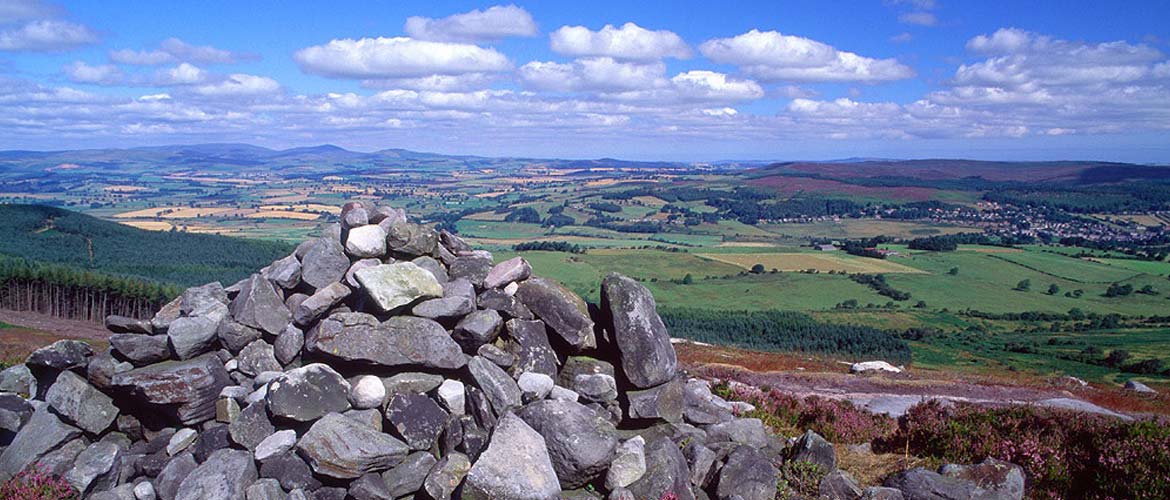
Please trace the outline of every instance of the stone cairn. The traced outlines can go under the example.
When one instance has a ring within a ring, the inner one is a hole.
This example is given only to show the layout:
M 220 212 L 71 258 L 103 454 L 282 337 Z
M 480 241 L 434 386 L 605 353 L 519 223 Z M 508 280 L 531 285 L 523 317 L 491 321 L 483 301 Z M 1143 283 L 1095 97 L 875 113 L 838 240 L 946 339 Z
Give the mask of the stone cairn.
M 670 338 L 648 290 L 630 278 L 611 273 L 602 282 L 599 305 L 589 304 L 555 281 L 533 276 L 529 263 L 519 257 L 496 264 L 490 252 L 475 250 L 455 235 L 408 222 L 403 211 L 360 201 L 344 206 L 341 223 L 241 282 L 225 287 L 215 283 L 188 289 L 149 320 L 109 317 L 110 349 L 99 353 L 82 341 L 62 340 L 33 352 L 24 363 L 0 372 L 0 483 L 33 467 L 65 479 L 84 499 L 366 499 L 425 498 L 510 499 L 607 498 L 648 500 L 708 498 L 762 500 L 774 498 L 778 479 L 773 460 L 796 447 L 768 434 L 760 420 L 736 418 L 737 406 L 712 394 L 708 383 L 682 375 Z

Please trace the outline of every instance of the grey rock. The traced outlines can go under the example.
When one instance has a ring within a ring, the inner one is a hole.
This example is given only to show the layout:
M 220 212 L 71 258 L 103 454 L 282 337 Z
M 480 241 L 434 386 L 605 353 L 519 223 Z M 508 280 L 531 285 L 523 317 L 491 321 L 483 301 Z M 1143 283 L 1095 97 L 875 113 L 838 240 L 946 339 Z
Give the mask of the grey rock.
M 406 214 L 403 209 L 382 205 L 377 205 L 370 213 L 370 223 L 379 224 L 385 221 L 392 223 L 398 221 L 406 221 Z
M 180 486 L 189 475 L 199 466 L 191 453 L 184 453 L 170 460 L 162 469 L 154 481 L 156 492 L 160 500 L 174 500 L 178 492 Z
M 249 280 L 245 282 L 240 292 L 231 303 L 230 311 L 234 319 L 241 324 L 255 328 L 273 335 L 279 334 L 291 320 L 291 313 L 285 305 L 283 297 L 276 289 L 272 283 L 259 274 L 253 274 Z
M 71 440 L 44 455 L 34 463 L 47 473 L 62 477 L 72 468 L 77 456 L 91 444 L 89 440 L 83 437 L 79 437 Z
M 127 360 L 136 366 L 143 366 L 163 361 L 169 358 L 170 352 L 167 335 L 156 336 L 139 334 L 114 334 L 109 337 L 110 344 L 116 354 L 122 358 Z
M 683 417 L 684 397 L 683 383 L 678 378 L 657 386 L 641 390 L 631 390 L 626 393 L 629 402 L 628 417 L 635 419 L 659 419 L 675 423 L 681 422 Z
M 683 453 L 688 465 L 691 474 L 690 479 L 692 486 L 699 489 L 706 488 L 713 478 L 716 463 L 720 456 L 710 449 L 703 445 L 696 442 L 692 442 L 683 447 Z
M 230 431 L 228 425 L 219 425 L 212 427 L 203 429 L 194 445 L 190 449 L 192 454 L 197 462 L 204 462 L 215 451 L 221 449 L 231 447 L 230 436 Z
M 306 337 L 306 348 L 314 352 L 348 361 L 387 367 L 414 366 L 444 369 L 458 369 L 466 363 L 466 356 L 442 326 L 433 320 L 408 316 L 395 316 L 380 324 L 374 317 L 364 313 L 339 313 L 322 320 Z
M 825 473 L 836 469 L 836 457 L 832 444 L 810 429 L 793 444 L 789 452 L 788 460 L 809 462 L 820 466 Z
M 558 385 L 554 385 L 549 394 L 549 398 L 557 400 L 570 401 L 577 402 L 581 396 L 576 392 Z
M 114 487 L 118 482 L 121 469 L 122 449 L 111 443 L 98 442 L 89 446 L 77 456 L 73 466 L 65 475 L 64 479 L 78 492 L 84 497 L 93 492 L 98 492 L 108 490 Z
M 271 281 L 276 285 L 284 289 L 289 290 L 296 288 L 301 280 L 301 264 L 295 255 L 289 255 L 272 263 L 263 273 L 264 277 Z
M 1136 380 L 1128 380 L 1123 387 L 1127 390 L 1139 393 L 1150 394 L 1155 394 L 1158 392 L 1141 382 Z
M 132 364 L 115 359 L 111 352 L 108 350 L 96 354 L 90 358 L 85 369 L 85 379 L 96 388 L 101 389 L 110 389 L 113 376 L 117 373 L 128 371 L 134 368 Z M 50 385 L 46 379 L 46 386 Z
M 348 396 L 350 389 L 348 382 L 326 364 L 315 363 L 300 368 L 289 370 L 268 384 L 266 398 L 268 411 L 274 417 L 301 422 L 309 422 L 332 412 L 340 412 L 349 408 Z
M 861 498 L 863 493 L 860 487 L 857 483 L 847 472 L 840 470 L 834 470 L 825 476 L 821 481 L 819 488 L 819 492 L 822 497 L 835 499 L 850 500 L 856 500 Z
M 504 499 L 529 500 L 549 500 L 557 498 L 560 492 L 559 482 L 547 450 L 544 438 L 515 415 L 507 413 L 499 420 L 487 448 L 472 466 L 464 483 L 463 498 L 470 500 Z
M 349 202 L 342 206 L 341 220 L 343 228 L 356 228 L 370 224 L 370 206 L 369 208 L 361 202 Z
M 574 350 L 581 350 L 596 347 L 596 341 L 593 330 L 594 322 L 589 318 L 587 306 L 582 299 L 559 283 L 548 279 L 533 277 L 521 283 L 516 295 L 521 302 L 547 325 Z
M 205 310 L 220 305 L 228 305 L 228 295 L 220 282 L 212 282 L 196 287 L 192 287 L 185 290 L 180 298 L 180 310 L 183 315 L 196 315 L 197 311 Z
M 438 461 L 430 453 L 421 451 L 408 455 L 400 464 L 380 474 L 389 491 L 394 498 L 400 498 L 421 490 L 429 473 Z
M 385 483 L 379 474 L 370 473 L 362 476 L 350 483 L 347 491 L 348 495 L 347 498 L 351 498 L 355 500 L 394 500 L 395 496 L 391 495 Z
M 618 488 L 610 492 L 610 495 L 606 498 L 609 500 L 637 500 L 633 493 L 629 490 L 625 488 Z
M 437 388 L 444 382 L 444 378 L 440 375 L 414 372 L 404 372 L 382 380 L 386 389 L 387 401 L 391 398 L 398 394 L 427 393 Z
M 582 397 L 590 401 L 601 403 L 611 402 L 616 400 L 618 395 L 616 381 L 612 376 L 605 374 L 579 374 L 573 379 L 572 386 L 572 390 L 576 392 Z
M 143 481 L 133 486 L 134 498 L 137 500 L 155 500 L 157 497 L 154 487 L 149 481 Z
M 179 318 L 172 322 L 167 332 L 167 336 L 171 349 L 180 360 L 188 360 L 213 350 L 217 339 L 217 331 L 222 318 L 215 316 L 196 316 Z
M 223 423 L 229 423 L 235 420 L 241 412 L 240 400 L 228 398 L 221 398 L 216 401 L 216 412 L 215 421 Z
M 217 451 L 188 475 L 181 483 L 175 497 L 176 500 L 237 500 L 245 497 L 247 487 L 257 480 L 258 475 L 251 454 L 245 451 L 227 449 Z
M 522 401 L 521 391 L 514 380 L 498 366 L 483 358 L 476 356 L 466 363 L 470 373 L 476 384 L 483 392 L 497 414 L 502 414 L 508 409 L 520 405 Z
M 129 391 L 133 400 L 148 405 L 156 411 L 185 425 L 192 425 L 215 417 L 215 403 L 221 390 L 230 385 L 230 378 L 217 357 L 213 353 L 187 361 L 169 361 L 140 368 L 113 376 L 113 385 Z
M 522 257 L 516 257 L 502 262 L 492 267 L 485 277 L 483 283 L 484 288 L 500 288 L 510 283 L 524 280 L 530 277 L 532 272 L 532 266 Z
M 338 240 L 327 236 L 316 239 L 307 247 L 307 251 L 301 261 L 302 267 L 302 281 L 315 289 L 325 287 L 332 283 L 341 281 L 350 265 L 349 258 L 345 255 L 344 250 Z
M 506 324 L 507 340 L 504 348 L 518 359 L 510 371 L 515 375 L 526 372 L 532 372 L 544 374 L 554 378 L 557 374 L 557 356 L 549 341 L 545 324 L 539 320 L 530 320 L 511 319 Z
M 44 368 L 54 370 L 65 370 L 83 367 L 87 364 L 89 358 L 94 355 L 93 349 L 85 342 L 73 340 L 59 340 L 49 345 L 37 349 L 30 354 L 25 363 L 30 369 Z
M 246 500 L 285 500 L 289 497 L 281 488 L 279 482 L 274 479 L 259 479 L 246 488 L 245 493 Z
M 293 314 L 293 320 L 300 325 L 308 325 L 334 306 L 346 298 L 351 294 L 351 288 L 339 282 L 330 284 L 317 290 L 314 294 L 299 304 Z
M 367 296 L 383 311 L 391 311 L 419 300 L 439 297 L 443 295 L 442 286 L 430 272 L 410 262 L 399 262 L 392 264 L 385 264 L 356 271 L 356 276 Z
M 411 257 L 431 254 L 437 243 L 437 235 L 433 229 L 403 221 L 393 221 L 389 223 L 384 222 L 379 224 L 388 232 L 388 246 L 392 253 L 399 256 Z
M 217 326 L 217 336 L 221 345 L 232 353 L 238 353 L 249 344 L 261 338 L 262 334 L 260 331 L 248 326 L 230 319 L 226 319 Z
M 452 336 L 465 352 L 474 353 L 482 345 L 493 342 L 498 335 L 503 323 L 498 312 L 489 309 L 474 311 L 463 318 L 455 327 Z
M 548 396 L 554 385 L 552 378 L 542 373 L 530 372 L 523 372 L 517 380 L 517 384 L 521 391 L 522 395 L 522 399 L 525 403 L 543 399 Z
M 972 481 L 954 477 L 944 476 L 936 472 L 920 468 L 915 468 L 897 474 L 889 478 L 884 482 L 884 486 L 894 488 L 901 491 L 903 497 L 909 500 L 953 500 L 979 498 L 980 491 L 977 485 Z
M 611 423 L 588 408 L 577 403 L 551 400 L 546 400 L 528 404 L 515 413 L 543 437 L 562 489 L 573 489 L 583 486 L 604 473 L 614 458 L 615 449 L 618 444 L 617 431 Z
M 361 283 L 357 280 L 356 273 L 360 270 L 384 264 L 380 259 L 368 258 L 366 259 L 361 259 L 351 264 L 345 274 L 344 283 L 352 289 L 356 289 L 361 287 Z
M 494 262 L 490 255 L 468 254 L 457 256 L 449 266 L 448 273 L 451 279 L 457 279 L 461 278 L 466 279 L 477 287 L 483 287 L 484 281 L 486 277 L 493 267 Z
M 901 491 L 895 488 L 875 486 L 866 488 L 862 493 L 862 499 L 867 500 L 903 500 L 904 497 Z
M 105 318 L 104 323 L 106 329 L 113 333 L 120 334 L 152 334 L 154 329 L 150 321 L 116 315 L 110 315 Z
M 135 500 L 133 489 L 135 487 L 131 484 L 122 484 L 109 490 L 98 492 L 93 494 L 88 497 L 88 500 Z
M 470 470 L 471 463 L 468 457 L 461 453 L 451 453 L 435 464 L 424 479 L 424 489 L 431 499 L 438 500 L 448 500 L 454 497 L 457 490 Z
M 697 379 L 691 379 L 684 384 L 684 416 L 687 422 L 698 425 L 706 425 L 729 421 L 735 418 L 734 414 L 720 403 L 725 403 L 711 392 L 709 384 L 705 381 Z
M 383 432 L 383 424 L 384 416 L 379 408 L 361 409 L 353 409 L 346 411 L 342 415 L 379 432 Z
M 254 376 L 262 372 L 271 371 L 281 371 L 282 367 L 275 357 L 273 346 L 264 340 L 256 340 L 249 344 L 241 350 L 237 358 L 239 371 L 251 376 Z
M 517 360 L 516 356 L 492 344 L 486 344 L 479 347 L 476 351 L 477 355 L 485 358 L 502 368 L 511 369 L 516 364 Z
M 174 456 L 185 450 L 195 442 L 198 437 L 198 433 L 195 429 L 189 428 L 184 428 L 177 431 L 173 434 L 168 442 L 166 449 L 167 455 Z
M 329 413 L 313 424 L 297 444 L 297 450 L 307 461 L 312 469 L 318 474 L 341 479 L 353 479 L 367 473 L 385 470 L 398 464 L 407 454 L 409 450 L 406 445 L 394 438 L 361 425 L 337 413 Z
M 92 434 L 99 434 L 111 426 L 119 412 L 112 399 L 87 383 L 85 379 L 69 371 L 63 371 L 47 392 L 45 399 L 53 409 L 67 421 Z
M 479 294 L 476 301 L 480 308 L 497 310 L 506 317 L 516 319 L 530 320 L 534 319 L 534 314 L 513 295 L 498 289 L 487 289 Z M 513 284 L 508 287 L 516 285 Z
M 358 227 L 354 227 L 348 231 L 345 246 L 346 252 L 350 255 L 357 258 L 379 258 L 385 255 L 387 251 L 387 231 L 378 225 L 365 225 Z
M 36 379 L 25 364 L 21 363 L 9 367 L 0 372 L 0 392 L 8 392 L 16 394 L 28 395 L 32 395 L 36 393 Z
M 941 467 L 938 472 L 944 476 L 973 481 L 979 489 L 978 494 L 979 498 L 1010 500 L 1018 500 L 1023 498 L 1025 493 L 1025 475 L 1023 469 L 1018 465 L 988 457 L 982 463 L 973 465 L 964 465 L 948 464 Z
M 612 334 L 618 349 L 623 373 L 633 386 L 640 388 L 647 388 L 665 383 L 674 377 L 678 361 L 668 332 L 657 312 L 654 299 L 649 290 L 635 280 L 616 274 L 610 274 L 602 281 L 601 307 L 605 321 L 604 327 Z
M 625 488 L 639 479 L 645 474 L 646 468 L 644 448 L 645 442 L 641 436 L 636 436 L 621 443 L 615 450 L 615 455 L 606 474 L 605 487 L 611 491 L 620 488 Z
M 398 394 L 393 397 L 386 409 L 386 419 L 392 426 L 397 434 L 409 445 L 412 450 L 428 450 L 434 444 L 448 417 L 447 413 L 431 398 L 423 394 Z
M 720 471 L 716 494 L 721 500 L 738 496 L 744 500 L 772 500 L 776 497 L 777 487 L 777 472 L 766 457 L 754 448 L 742 445 L 735 448 L 728 456 L 727 461 Z
M 337 487 L 333 487 L 325 486 L 327 487 L 322 487 L 314 491 L 309 495 L 311 500 L 344 500 L 348 493 L 347 488 Z
M 586 356 L 570 356 L 566 360 L 557 378 L 557 384 L 567 387 L 571 387 L 577 375 L 584 374 L 604 374 L 614 378 L 615 370 L 612 364 L 598 359 Z
M 440 262 L 429 256 L 421 256 L 411 260 L 411 262 L 431 272 L 439 282 L 445 284 L 450 280 L 445 268 Z
M 275 432 L 275 427 L 269 418 L 268 413 L 263 402 L 257 402 L 249 405 L 241 411 L 238 417 L 228 425 L 230 439 L 235 443 L 251 451 L 255 450 L 259 444 Z
M 156 334 L 165 334 L 171 322 L 182 315 L 181 305 L 183 304 L 181 295 L 163 306 L 150 320 L 152 328 Z
M 284 365 L 288 365 L 299 356 L 304 346 L 304 334 L 302 330 L 293 325 L 288 325 L 275 340 L 274 346 L 274 355 L 278 362 Z
M 277 479 L 285 490 L 303 489 L 312 490 L 320 487 L 320 483 L 313 475 L 312 471 L 306 462 L 297 455 L 294 450 L 267 459 L 261 462 L 260 477 Z
M 629 485 L 628 489 L 638 498 L 661 498 L 667 493 L 672 493 L 680 500 L 694 500 L 694 496 L 690 487 L 690 477 L 686 461 L 678 447 L 669 438 L 658 438 L 648 441 L 645 448 L 646 471 L 641 478 Z
M 262 462 L 267 459 L 287 452 L 295 446 L 297 439 L 296 431 L 291 429 L 277 431 L 260 441 L 255 447 L 254 453 L 255 459 Z
M 472 251 L 474 249 L 467 242 L 458 236 L 446 230 L 439 231 L 440 242 L 453 253 L 468 252 Z
M 14 394 L 0 394 L 0 430 L 6 431 L 10 433 L 15 433 L 19 431 L 31 417 L 34 409 L 24 398 Z M 0 438 L 5 438 L 4 433 L 0 433 Z M 5 439 L 1 442 L 7 442 L 7 439 Z
M 414 315 L 426 318 L 435 319 L 454 318 L 463 316 L 475 311 L 474 299 L 466 296 L 457 295 L 425 300 L 414 306 L 411 311 Z
M 761 420 L 753 418 L 744 418 L 707 426 L 708 443 L 728 442 L 750 446 L 756 448 L 763 448 L 769 444 L 770 438 Z

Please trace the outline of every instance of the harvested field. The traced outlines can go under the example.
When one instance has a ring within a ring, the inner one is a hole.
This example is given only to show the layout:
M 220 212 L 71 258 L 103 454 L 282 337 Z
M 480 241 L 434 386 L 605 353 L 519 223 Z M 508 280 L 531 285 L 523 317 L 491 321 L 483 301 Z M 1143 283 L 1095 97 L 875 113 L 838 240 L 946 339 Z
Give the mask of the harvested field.
M 270 211 L 284 211 L 303 212 L 322 213 L 341 214 L 341 208 L 333 205 L 315 204 L 294 204 L 290 205 L 262 205 L 259 210 Z
M 924 271 L 890 261 L 839 255 L 824 255 L 804 253 L 756 253 L 730 254 L 696 254 L 700 257 L 715 261 L 736 265 L 748 270 L 756 264 L 762 264 L 767 270 L 776 269 L 782 271 L 800 271 L 812 269 L 822 272 L 834 271 L 852 273 L 924 273 Z
M 149 221 L 131 220 L 129 221 L 121 221 L 122 224 L 141 229 L 153 231 L 168 231 L 176 227 L 167 222 L 159 221 Z
M 103 188 L 105 191 L 117 193 L 128 193 L 146 191 L 152 190 L 145 187 L 140 186 L 126 185 L 111 185 Z
M 320 217 L 320 214 L 316 213 L 299 212 L 287 210 L 264 210 L 247 215 L 248 218 L 277 218 L 299 220 L 315 220 Z

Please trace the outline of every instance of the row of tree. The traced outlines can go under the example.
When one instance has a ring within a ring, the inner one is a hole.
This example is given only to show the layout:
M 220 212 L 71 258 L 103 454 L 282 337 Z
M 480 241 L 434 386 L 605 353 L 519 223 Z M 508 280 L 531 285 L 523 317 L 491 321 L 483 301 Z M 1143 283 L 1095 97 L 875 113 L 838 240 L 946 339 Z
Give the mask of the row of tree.
M 17 258 L 0 257 L 0 308 L 18 311 L 32 311 L 61 318 L 97 322 L 112 314 L 148 319 L 156 310 L 181 292 L 178 287 L 130 277 L 119 277 L 60 265 L 39 263 Z

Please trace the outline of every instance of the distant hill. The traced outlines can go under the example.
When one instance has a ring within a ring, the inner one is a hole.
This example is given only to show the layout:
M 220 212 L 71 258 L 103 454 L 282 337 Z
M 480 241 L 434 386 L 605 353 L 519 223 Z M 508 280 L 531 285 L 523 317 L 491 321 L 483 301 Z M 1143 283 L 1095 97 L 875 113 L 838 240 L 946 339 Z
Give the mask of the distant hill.
M 242 239 L 216 235 L 146 231 L 58 208 L 35 205 L 0 205 L 0 256 L 16 257 L 38 262 L 64 265 L 78 269 L 146 279 L 154 282 L 190 286 L 216 281 L 231 284 L 292 251 L 292 246 L 285 243 Z
M 952 159 L 902 160 L 851 160 L 831 162 L 792 162 L 776 163 L 746 172 L 745 176 L 760 179 L 772 176 L 804 176 L 848 182 L 869 179 L 896 179 L 941 181 L 948 180 L 979 179 L 992 182 L 1018 182 L 1027 183 L 1056 182 L 1074 184 L 1091 184 L 1146 179 L 1170 179 L 1170 167 L 1095 161 L 1052 161 L 1034 162 L 1012 161 L 987 161 Z

